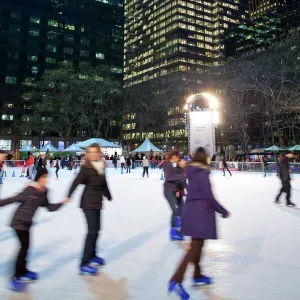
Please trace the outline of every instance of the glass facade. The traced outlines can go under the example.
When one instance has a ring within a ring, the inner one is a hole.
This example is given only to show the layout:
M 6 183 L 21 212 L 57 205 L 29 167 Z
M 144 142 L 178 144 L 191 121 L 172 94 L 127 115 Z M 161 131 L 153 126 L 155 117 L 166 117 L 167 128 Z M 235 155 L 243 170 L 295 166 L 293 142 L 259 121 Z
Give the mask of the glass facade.
M 0 0 L 0 109 L 4 115 L 13 115 L 18 112 L 25 115 L 31 111 L 18 107 L 22 93 L 27 91 L 34 86 L 34 81 L 40 78 L 45 70 L 55 68 L 60 63 L 76 67 L 82 62 L 87 62 L 92 65 L 107 64 L 122 69 L 123 65 L 123 13 L 122 0 L 105 0 L 101 1 L 91 0 Z M 0 120 L 0 134 L 7 135 L 11 133 L 12 123 L 11 119 Z M 6 103 L 16 103 L 12 108 L 7 108 Z
M 205 68 L 217 65 L 221 58 L 223 46 L 223 36 L 224 32 L 230 25 L 243 22 L 246 18 L 247 12 L 247 1 L 241 0 L 232 1 L 198 0 L 169 0 L 165 1 L 155 0 L 136 1 L 134 0 L 125 0 L 125 39 L 124 62 L 124 76 L 125 86 L 129 86 L 137 84 L 163 76 L 175 72 L 186 72 L 192 70 L 202 72 Z

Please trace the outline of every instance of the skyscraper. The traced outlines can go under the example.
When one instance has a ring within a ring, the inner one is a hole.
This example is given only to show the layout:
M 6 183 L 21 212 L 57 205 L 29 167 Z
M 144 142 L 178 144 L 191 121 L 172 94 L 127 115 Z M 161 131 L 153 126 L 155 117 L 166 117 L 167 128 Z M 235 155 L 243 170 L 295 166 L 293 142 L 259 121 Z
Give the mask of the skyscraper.
M 92 65 L 107 64 L 111 66 L 113 72 L 120 73 L 121 81 L 123 62 L 123 9 L 121 0 L 0 0 L 0 107 L 1 111 L 0 120 L 0 135 L 6 137 L 0 141 L 0 148 L 11 149 L 14 142 L 12 136 L 12 124 L 15 119 L 15 113 L 21 114 L 31 109 L 27 105 L 20 108 L 20 99 L 23 91 L 33 86 L 35 80 L 41 77 L 45 70 L 56 68 L 58 63 L 76 67 L 81 62 L 87 62 Z M 31 132 L 22 132 L 21 141 L 27 137 Z
M 156 0 L 125 0 L 125 39 L 124 62 L 124 76 L 125 86 L 129 86 L 137 84 L 176 72 L 186 72 L 192 70 L 200 72 L 207 68 L 218 64 L 222 55 L 223 43 L 222 37 L 225 30 L 232 24 L 239 23 L 246 19 L 247 11 L 247 0 L 238 0 L 234 1 L 224 0 L 168 0 L 164 1 Z

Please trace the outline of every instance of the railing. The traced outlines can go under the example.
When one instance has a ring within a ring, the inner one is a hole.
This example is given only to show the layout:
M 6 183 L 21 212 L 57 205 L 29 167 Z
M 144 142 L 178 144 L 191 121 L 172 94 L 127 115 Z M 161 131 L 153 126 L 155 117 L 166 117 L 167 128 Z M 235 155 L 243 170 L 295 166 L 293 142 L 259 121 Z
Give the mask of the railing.
M 228 167 L 230 171 L 254 172 L 264 172 L 264 166 L 262 162 L 227 162 Z M 6 160 L 8 168 L 16 168 L 24 166 L 26 160 L 19 160 L 15 161 L 11 160 Z M 266 169 L 266 173 L 278 173 L 278 167 L 277 163 L 273 162 L 268 162 Z M 290 168 L 293 174 L 300 174 L 300 163 L 290 163 Z M 216 161 L 210 164 L 212 170 L 214 171 L 223 169 L 223 166 L 222 162 Z M 134 163 L 134 168 L 138 168 L 142 167 L 142 160 L 136 160 Z M 106 168 L 115 168 L 111 160 L 106 160 Z M 156 161 L 153 165 L 150 161 L 149 168 L 158 168 L 160 161 Z M 74 163 L 73 168 L 76 164 L 80 167 L 80 160 L 74 160 L 73 163 Z M 118 161 L 118 168 L 122 167 L 120 161 Z M 65 162 L 64 167 L 68 167 L 68 162 Z M 48 167 L 50 162 L 49 159 L 47 162 Z M 55 161 L 53 161 L 53 165 L 55 165 Z

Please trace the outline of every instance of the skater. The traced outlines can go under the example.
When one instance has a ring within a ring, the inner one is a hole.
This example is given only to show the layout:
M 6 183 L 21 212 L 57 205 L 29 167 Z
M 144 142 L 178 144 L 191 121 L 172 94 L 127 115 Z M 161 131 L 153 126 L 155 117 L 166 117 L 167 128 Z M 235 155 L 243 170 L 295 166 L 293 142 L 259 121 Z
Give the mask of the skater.
M 267 168 L 268 164 L 266 156 L 262 156 L 262 161 L 264 173 L 264 177 L 268 176 L 267 175 Z
M 57 158 L 55 163 L 55 167 L 56 171 L 55 172 L 56 176 L 56 180 L 60 180 L 59 179 L 58 173 L 60 168 L 59 159 Z
M 208 284 L 212 283 L 212 279 L 203 275 L 199 265 L 204 244 L 207 239 L 217 239 L 215 213 L 216 212 L 220 213 L 226 219 L 229 215 L 226 209 L 221 206 L 214 198 L 211 188 L 209 177 L 210 169 L 207 163 L 207 157 L 204 148 L 199 148 L 193 157 L 191 164 L 186 169 L 189 184 L 187 188 L 187 198 L 183 210 L 182 229 L 182 233 L 187 236 L 191 236 L 191 241 L 190 248 L 185 255 L 178 268 L 172 277 L 169 283 L 168 290 L 169 294 L 176 296 L 180 299 L 189 299 L 189 295 L 184 289 L 181 284 L 182 284 L 187 267 L 190 262 L 194 265 L 194 284 Z
M 22 165 L 21 176 L 19 177 L 25 177 L 26 175 L 26 169 L 25 164 L 23 167 Z
M 28 167 L 27 173 L 28 171 L 28 179 L 33 179 L 32 174 L 33 174 L 34 162 L 34 158 L 33 156 L 29 151 L 28 156 L 29 156 L 26 162 L 26 166 Z
M 279 200 L 282 193 L 286 193 L 286 205 L 289 207 L 293 207 L 296 205 L 290 201 L 291 193 L 291 185 L 290 180 L 291 182 L 290 173 L 289 162 L 288 160 L 293 158 L 294 156 L 292 152 L 288 151 L 281 157 L 280 164 L 279 176 L 282 183 L 282 187 L 279 193 L 276 198 L 275 203 L 275 204 L 279 204 Z
M 280 163 L 280 158 L 278 157 L 276 157 L 276 176 L 279 177 Z
M 117 171 L 117 156 L 115 155 L 112 160 L 114 166 Z
M 131 173 L 131 172 L 130 168 L 131 170 L 132 161 L 130 156 L 129 155 L 126 161 L 126 169 L 127 169 L 126 173 Z
M 187 179 L 185 175 L 182 171 L 179 175 L 176 172 L 177 165 L 180 159 L 179 156 L 179 152 L 175 149 L 169 156 L 168 160 L 164 164 L 165 179 L 164 188 L 164 195 L 169 204 L 172 212 L 171 219 L 171 224 L 170 237 L 172 241 L 179 240 L 184 240 L 183 236 L 178 229 L 181 227 L 181 221 L 178 204 L 176 194 L 176 187 L 179 182 L 183 182 Z
M 148 178 L 149 176 L 149 161 L 146 156 L 144 156 L 142 161 L 143 173 L 143 177 L 145 177 L 146 173 Z
M 25 287 L 24 281 L 36 280 L 39 278 L 39 274 L 28 270 L 26 259 L 28 250 L 30 246 L 30 232 L 32 221 L 36 211 L 40 207 L 46 207 L 51 212 L 58 210 L 64 203 L 68 202 L 68 199 L 56 204 L 50 204 L 47 197 L 47 192 L 46 185 L 48 181 L 48 173 L 46 169 L 39 169 L 35 177 L 35 181 L 25 188 L 23 192 L 16 196 L 5 200 L 0 201 L 0 206 L 3 206 L 17 202 L 21 203 L 16 210 L 12 220 L 11 226 L 15 231 L 21 246 L 16 261 L 14 274 L 10 282 L 10 288 L 16 291 L 22 291 Z
M 125 170 L 125 159 L 123 155 L 120 156 L 121 170 L 123 171 L 124 168 Z
M 80 206 L 86 218 L 88 231 L 87 234 L 82 259 L 80 265 L 80 273 L 83 275 L 97 275 L 97 269 L 91 264 L 99 266 L 106 264 L 105 263 L 104 259 L 96 256 L 97 241 L 100 228 L 101 213 L 103 197 L 104 195 L 110 202 L 112 199 L 107 183 L 105 173 L 105 163 L 102 159 L 102 154 L 100 146 L 98 144 L 94 143 L 87 148 L 87 153 L 85 163 L 81 168 L 79 173 L 73 183 L 68 194 L 68 199 L 69 199 L 79 184 L 83 184 L 85 187 L 81 200 Z
M 226 161 L 226 157 L 224 155 L 222 159 L 223 169 L 223 176 L 225 176 L 225 168 L 229 173 L 231 177 L 232 175 L 232 174 L 229 169 Z
M 3 177 L 7 178 L 7 163 L 8 162 L 4 161 L 2 167 L 2 178 L 5 178 Z
M 187 186 L 186 180 L 182 181 L 181 181 L 176 184 L 176 190 L 177 206 L 178 204 L 180 218 L 182 218 L 182 216 L 184 201 L 183 197 L 185 196 L 185 190 Z M 177 165 L 176 170 L 176 174 L 181 174 L 185 172 L 185 170 L 187 163 L 184 159 L 185 158 L 181 157 Z

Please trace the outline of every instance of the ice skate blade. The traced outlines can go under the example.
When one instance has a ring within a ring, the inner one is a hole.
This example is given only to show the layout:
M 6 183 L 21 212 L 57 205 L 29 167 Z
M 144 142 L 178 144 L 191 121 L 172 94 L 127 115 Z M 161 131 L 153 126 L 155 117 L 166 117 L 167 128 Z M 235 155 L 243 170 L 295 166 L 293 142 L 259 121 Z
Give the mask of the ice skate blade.
M 84 276 L 97 276 L 98 275 L 98 271 L 97 273 L 83 272 L 80 272 L 79 275 Z

